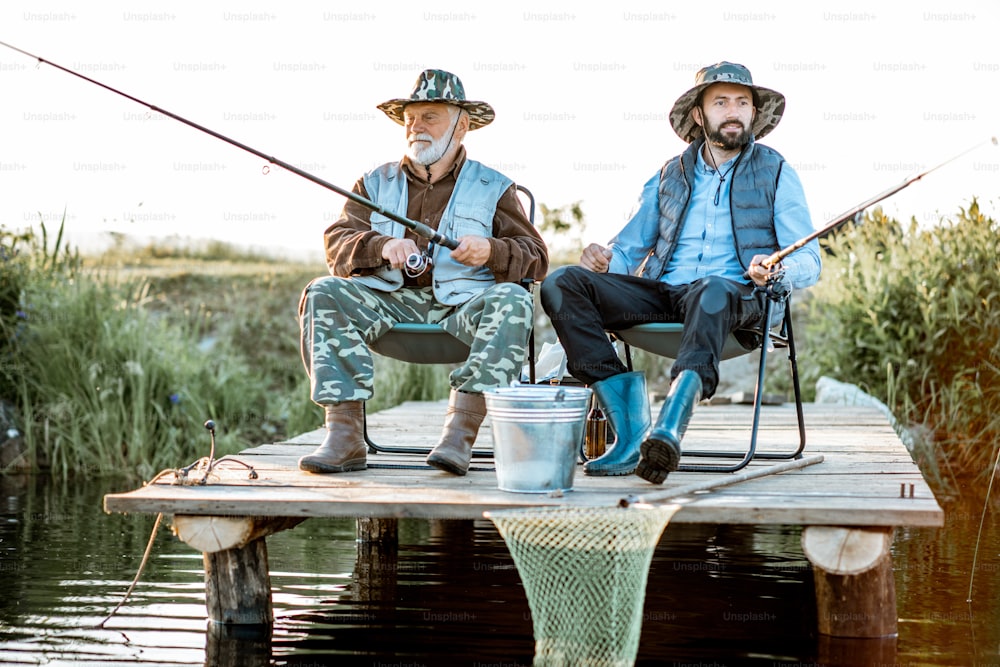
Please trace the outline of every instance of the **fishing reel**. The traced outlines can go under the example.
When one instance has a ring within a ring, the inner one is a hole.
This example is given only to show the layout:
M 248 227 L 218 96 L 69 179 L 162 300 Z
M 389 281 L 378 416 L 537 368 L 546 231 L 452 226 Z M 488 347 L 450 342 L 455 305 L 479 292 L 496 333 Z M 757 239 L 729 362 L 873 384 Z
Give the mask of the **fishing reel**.
M 785 269 L 781 264 L 768 276 L 766 285 L 762 286 L 757 286 L 756 290 L 763 292 L 769 298 L 776 301 L 781 301 L 787 298 L 792 291 L 790 283 L 784 279 L 785 273 Z
M 429 268 L 433 266 L 433 260 L 430 254 L 426 251 L 419 253 L 411 253 L 407 258 L 404 267 L 407 276 L 414 278 L 419 276 L 426 272 Z

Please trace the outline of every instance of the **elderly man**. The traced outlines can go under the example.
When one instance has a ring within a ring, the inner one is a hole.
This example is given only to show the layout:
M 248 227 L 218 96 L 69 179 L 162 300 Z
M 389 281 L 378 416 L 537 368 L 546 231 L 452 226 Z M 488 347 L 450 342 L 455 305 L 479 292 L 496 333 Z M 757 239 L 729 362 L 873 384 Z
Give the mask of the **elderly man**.
M 315 279 L 305 289 L 300 303 L 301 352 L 311 383 L 311 400 L 324 407 L 327 433 L 323 444 L 299 461 L 300 469 L 315 473 L 333 473 L 366 469 L 366 445 L 363 435 L 363 402 L 373 394 L 373 360 L 367 344 L 383 335 L 397 322 L 436 323 L 472 348 L 468 359 L 450 374 L 450 398 L 442 436 L 427 458 L 427 464 L 456 475 L 467 474 L 473 445 L 486 412 L 483 390 L 508 385 L 520 375 L 532 323 L 532 295 L 517 283 L 525 279 L 542 280 L 548 269 L 548 255 L 544 242 L 526 216 L 509 177 L 467 157 L 463 143 L 466 133 L 492 123 L 496 112 L 485 102 L 467 100 L 462 82 L 454 74 L 437 69 L 421 72 L 410 96 L 386 101 L 377 107 L 405 129 L 407 147 L 403 160 L 378 166 L 358 180 L 353 191 L 387 211 L 424 224 L 458 243 L 453 251 L 435 244 L 371 209 L 349 200 L 340 217 L 325 232 L 326 258 L 332 276 Z M 424 261 L 407 263 L 409 257 L 422 257 Z
M 814 231 L 797 172 L 775 150 L 755 142 L 776 127 L 786 106 L 782 94 L 754 84 L 747 68 L 723 61 L 698 71 L 695 84 L 675 102 L 669 116 L 674 131 L 690 146 L 680 155 L 672 158 L 645 184 L 636 211 L 608 248 L 593 244 L 585 248 L 579 266 L 564 267 L 548 277 L 541 287 L 541 301 L 566 351 L 570 373 L 591 386 L 602 405 L 617 439 L 604 455 L 585 464 L 584 474 L 600 476 L 635 474 L 655 484 L 679 467 L 682 439 L 695 403 L 716 391 L 722 347 L 731 332 L 761 324 L 766 297 L 759 288 L 779 280 L 787 287 L 806 287 L 818 281 L 820 258 L 816 241 L 787 256 L 782 266 L 765 266 L 768 256 Z M 671 369 L 671 386 L 657 421 L 652 427 L 644 374 L 627 371 L 605 333 L 649 321 L 684 322 L 679 352 Z M 783 316 L 783 304 L 778 304 L 772 324 Z

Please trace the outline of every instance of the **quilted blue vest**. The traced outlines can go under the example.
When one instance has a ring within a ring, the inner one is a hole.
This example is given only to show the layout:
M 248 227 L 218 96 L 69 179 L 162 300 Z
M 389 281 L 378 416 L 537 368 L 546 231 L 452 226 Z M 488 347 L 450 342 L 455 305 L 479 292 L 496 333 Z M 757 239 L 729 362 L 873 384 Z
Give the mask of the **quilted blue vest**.
M 753 256 L 759 254 L 771 254 L 780 249 L 774 229 L 773 208 L 778 180 L 784 159 L 777 151 L 751 141 L 734 166 L 730 190 L 730 209 L 737 256 L 743 268 L 747 269 Z M 646 261 L 640 275 L 657 280 L 661 278 L 677 244 L 681 225 L 690 197 L 697 155 L 704 143 L 704 138 L 694 141 L 681 155 L 670 160 L 661 168 L 659 186 L 659 236 L 652 253 Z

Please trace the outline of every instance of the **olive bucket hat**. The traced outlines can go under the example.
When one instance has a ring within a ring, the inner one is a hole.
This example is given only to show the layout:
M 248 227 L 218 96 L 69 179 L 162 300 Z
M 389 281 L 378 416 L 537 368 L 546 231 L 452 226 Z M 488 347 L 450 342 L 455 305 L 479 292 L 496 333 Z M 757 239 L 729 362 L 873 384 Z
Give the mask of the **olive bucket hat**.
M 460 107 L 469 113 L 470 120 L 469 129 L 476 130 L 489 124 L 495 119 L 495 111 L 487 102 L 467 100 L 463 84 L 457 76 L 444 70 L 426 69 L 418 77 L 410 97 L 391 99 L 376 106 L 399 125 L 404 125 L 403 113 L 406 105 L 418 102 L 440 102 Z
M 778 125 L 785 108 L 785 98 L 781 93 L 754 84 L 749 70 L 743 65 L 723 61 L 698 70 L 695 79 L 695 85 L 676 100 L 669 114 L 670 123 L 676 133 L 685 141 L 690 143 L 700 135 L 701 130 L 691 117 L 691 111 L 699 99 L 702 92 L 711 85 L 717 83 L 731 83 L 749 87 L 753 92 L 756 114 L 751 131 L 756 139 L 762 138 Z

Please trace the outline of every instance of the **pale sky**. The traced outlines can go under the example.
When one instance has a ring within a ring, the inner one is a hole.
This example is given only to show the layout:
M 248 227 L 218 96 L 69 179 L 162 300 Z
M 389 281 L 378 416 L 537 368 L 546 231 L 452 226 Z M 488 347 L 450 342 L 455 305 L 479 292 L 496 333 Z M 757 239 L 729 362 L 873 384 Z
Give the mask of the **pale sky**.
M 504 172 L 552 208 L 580 201 L 587 218 L 584 241 L 606 243 L 626 219 L 644 182 L 686 145 L 670 129 L 666 114 L 703 65 L 725 60 L 746 64 L 756 83 L 781 91 L 788 100 L 783 122 L 762 142 L 778 150 L 799 171 L 817 229 L 838 214 L 976 145 L 976 149 L 882 203 L 889 214 L 930 224 L 966 206 L 974 195 L 995 218 L 1000 191 L 1000 149 L 988 143 L 1000 130 L 1000 52 L 997 48 L 1000 2 L 889 2 L 616 2 L 588 8 L 569 2 L 432 3 L 284 2 L 76 2 L 5 2 L 0 9 L 0 40 L 82 73 L 267 153 L 347 189 L 366 170 L 402 156 L 404 131 L 374 107 L 386 99 L 408 96 L 421 69 L 445 68 L 462 78 L 469 98 L 488 101 L 498 113 L 495 123 L 466 136 L 468 155 Z M 343 207 L 343 197 L 278 168 L 266 169 L 267 162 L 12 50 L 0 48 L 0 225 L 20 230 L 42 219 L 53 228 L 66 210 L 69 237 L 83 247 L 113 231 L 141 237 L 211 238 L 260 247 L 280 247 L 321 260 L 322 233 Z

